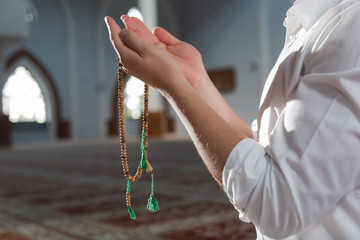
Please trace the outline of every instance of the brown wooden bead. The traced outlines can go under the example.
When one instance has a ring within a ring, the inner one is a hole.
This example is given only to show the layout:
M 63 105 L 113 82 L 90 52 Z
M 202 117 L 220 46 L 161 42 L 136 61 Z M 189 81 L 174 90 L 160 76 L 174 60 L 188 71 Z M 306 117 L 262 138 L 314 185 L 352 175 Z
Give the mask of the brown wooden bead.
M 118 65 L 118 85 L 117 89 L 118 93 L 118 99 L 119 121 L 119 132 L 121 151 L 121 156 L 124 175 L 125 179 L 130 181 L 135 182 L 139 180 L 142 174 L 143 170 L 141 167 L 141 161 L 134 176 L 131 176 L 129 172 L 129 168 L 127 156 L 126 140 L 125 127 L 125 122 L 124 91 L 124 76 L 123 65 L 119 62 Z M 148 172 L 153 175 L 153 169 L 148 160 L 147 161 L 148 131 L 148 118 L 149 88 L 148 84 L 144 84 L 144 94 L 143 113 L 142 126 L 145 131 L 145 138 L 144 145 L 145 149 L 144 153 L 148 168 Z M 126 193 L 126 202 L 127 206 L 131 206 L 131 200 L 130 193 Z M 118 57 L 118 62 L 120 60 Z

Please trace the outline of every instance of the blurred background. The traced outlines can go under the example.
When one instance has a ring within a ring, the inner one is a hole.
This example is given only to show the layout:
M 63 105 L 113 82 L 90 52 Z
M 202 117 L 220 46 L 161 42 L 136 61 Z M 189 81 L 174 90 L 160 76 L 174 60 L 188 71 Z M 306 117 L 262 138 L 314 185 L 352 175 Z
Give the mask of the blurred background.
M 108 15 L 120 22 L 120 16 L 126 13 L 141 18 L 150 29 L 159 24 L 180 39 L 192 44 L 201 52 L 205 66 L 212 80 L 234 110 L 250 124 L 257 116 L 258 106 L 263 85 L 282 48 L 285 37 L 284 17 L 292 1 L 284 0 L 41 0 L 0 0 L 0 187 L 0 239 L 242 239 L 251 239 L 255 236 L 252 224 L 242 224 L 238 219 L 235 211 L 207 172 L 190 141 L 181 122 L 166 101 L 154 90 L 150 91 L 149 126 L 150 141 L 149 153 L 158 176 L 159 200 L 165 201 L 159 213 L 148 216 L 143 209 L 135 222 L 128 219 L 124 203 L 125 182 L 122 178 L 118 140 L 117 97 L 117 58 L 108 38 L 108 34 L 103 18 Z M 143 91 L 142 83 L 130 76 L 126 76 L 125 100 L 126 110 L 126 132 L 133 157 L 137 160 L 141 123 Z M 133 188 L 148 192 L 149 178 L 145 177 L 145 183 Z M 140 200 L 146 202 L 147 197 L 138 192 Z M 135 170 L 137 161 L 130 167 Z

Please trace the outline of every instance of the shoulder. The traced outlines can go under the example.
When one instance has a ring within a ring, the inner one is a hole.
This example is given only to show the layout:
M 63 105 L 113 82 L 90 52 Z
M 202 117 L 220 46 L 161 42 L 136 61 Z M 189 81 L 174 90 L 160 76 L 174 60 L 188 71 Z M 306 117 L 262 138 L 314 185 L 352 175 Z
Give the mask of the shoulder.
M 332 69 L 335 71 L 345 70 L 351 68 L 360 67 L 360 1 L 356 0 L 345 0 L 340 3 L 328 11 L 319 21 L 312 30 L 312 37 L 309 43 L 311 46 L 307 61 L 307 66 L 316 66 L 320 67 L 324 65 L 328 69 Z

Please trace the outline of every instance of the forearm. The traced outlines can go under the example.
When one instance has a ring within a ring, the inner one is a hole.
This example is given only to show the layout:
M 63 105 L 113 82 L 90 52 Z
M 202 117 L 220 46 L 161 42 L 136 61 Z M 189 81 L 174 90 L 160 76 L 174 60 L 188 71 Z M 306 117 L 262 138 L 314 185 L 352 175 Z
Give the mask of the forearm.
M 206 103 L 210 105 L 213 110 L 219 115 L 233 128 L 237 131 L 242 133 L 248 137 L 253 138 L 252 130 L 246 121 L 239 117 L 229 105 L 221 94 L 212 82 L 209 77 L 205 70 L 204 70 L 201 81 L 198 81 L 198 85 L 194 86 L 195 89 Z
M 222 188 L 222 172 L 227 159 L 230 153 L 237 143 L 247 137 L 247 136 L 238 131 L 234 131 L 234 128 L 217 113 L 196 91 L 190 84 L 184 84 L 176 87 L 170 93 L 165 95 L 179 116 L 185 126 L 199 153 L 209 171 Z
M 247 136 L 240 131 L 235 131 L 233 127 L 217 112 L 211 106 L 214 102 L 207 103 L 198 93 L 188 81 L 174 58 L 169 52 L 158 46 L 153 45 L 142 39 L 129 29 L 121 29 L 112 18 L 106 17 L 107 23 L 110 30 L 110 38 L 119 56 L 124 67 L 125 72 L 143 80 L 158 90 L 166 97 L 182 120 L 190 135 L 199 153 L 208 169 L 221 187 L 222 185 L 222 172 L 227 159 L 230 153 L 237 143 L 247 137 Z

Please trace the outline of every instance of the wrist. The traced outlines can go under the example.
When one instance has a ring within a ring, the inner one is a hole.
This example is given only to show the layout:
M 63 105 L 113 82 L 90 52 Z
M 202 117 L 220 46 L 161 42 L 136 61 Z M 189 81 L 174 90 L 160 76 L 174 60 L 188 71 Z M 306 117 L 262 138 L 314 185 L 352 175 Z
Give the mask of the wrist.
M 170 103 L 179 97 L 185 92 L 191 90 L 189 91 L 194 91 L 194 89 L 192 85 L 191 86 L 182 73 L 182 72 L 179 71 L 167 76 L 171 76 L 171 82 L 167 77 L 168 85 L 165 87 L 167 88 L 159 89 L 158 90 Z
M 195 90 L 199 93 L 200 93 L 207 89 L 208 88 L 212 85 L 211 79 L 209 77 L 207 72 L 204 67 L 200 72 L 198 79 L 191 84 Z

